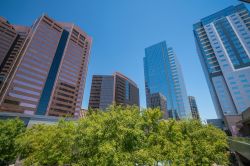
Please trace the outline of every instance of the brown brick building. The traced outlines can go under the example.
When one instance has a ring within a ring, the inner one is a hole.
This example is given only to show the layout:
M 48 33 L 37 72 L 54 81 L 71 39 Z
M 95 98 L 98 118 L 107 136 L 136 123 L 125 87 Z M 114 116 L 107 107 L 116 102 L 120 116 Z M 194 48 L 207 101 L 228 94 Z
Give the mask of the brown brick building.
M 139 106 L 139 90 L 136 84 L 131 80 L 125 76 L 120 73 L 117 72 L 112 75 L 94 75 L 92 79 L 92 83 L 90 96 L 89 101 L 89 108 L 98 109 L 104 109 L 106 108 L 113 103 L 115 103 L 121 105 L 135 105 Z
M 54 20 L 46 15 L 42 15 L 31 27 L 13 26 L 4 19 L 0 18 L 0 43 L 5 43 L 5 48 L 1 47 L 1 57 L 0 79 L 1 77 L 0 92 L 0 111 L 5 112 L 15 112 L 34 115 L 53 115 L 57 116 L 72 115 L 77 115 L 81 108 L 90 51 L 92 39 L 76 25 L 67 23 L 61 23 Z
M 198 109 L 196 102 L 195 97 L 191 96 L 188 96 L 190 106 L 192 115 L 192 118 L 199 120 L 200 120 L 200 117 Z
M 159 108 L 161 111 L 163 115 L 163 119 L 168 119 L 169 117 L 169 113 L 168 113 L 166 105 L 167 105 L 167 100 L 165 96 L 160 93 L 152 93 L 151 95 L 150 93 L 149 100 L 150 100 L 149 103 L 149 107 L 152 108 Z

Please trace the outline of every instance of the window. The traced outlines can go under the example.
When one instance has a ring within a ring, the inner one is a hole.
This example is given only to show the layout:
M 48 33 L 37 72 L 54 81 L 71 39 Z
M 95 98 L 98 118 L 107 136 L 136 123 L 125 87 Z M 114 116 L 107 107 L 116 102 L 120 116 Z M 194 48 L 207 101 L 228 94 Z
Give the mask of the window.
M 240 93 L 240 91 L 235 91 L 234 93 L 235 95 L 239 95 Z
M 228 64 L 224 64 L 223 67 L 228 67 L 229 65 Z
M 16 74 L 17 77 L 30 81 L 35 83 L 38 84 L 42 85 L 43 83 L 44 82 L 37 80 L 39 79 L 34 79 L 30 77 L 26 76 L 22 74 L 18 74 L 20 73 Z
M 36 105 L 28 103 L 21 102 L 20 105 L 21 106 L 25 107 L 36 108 Z
M 14 80 L 14 83 L 18 83 L 17 84 L 29 87 L 39 90 L 42 90 L 42 86 L 38 86 L 24 82 L 18 80 Z
M 230 82 L 231 85 L 233 85 L 237 83 L 233 81 L 234 82 Z
M 32 101 L 38 102 L 38 99 L 36 98 L 26 96 L 13 93 L 9 93 L 10 96 L 15 97 L 21 99 Z
M 246 84 L 242 86 L 245 88 L 250 87 L 250 85 Z
M 240 77 L 238 78 L 241 78 L 246 77 L 244 76 L 246 75 L 242 74 L 238 76 Z
M 125 92 L 126 99 L 129 100 L 130 98 L 130 85 L 128 81 L 126 81 L 125 84 L 126 91 Z
M 238 87 L 232 87 L 233 91 L 234 90 L 238 89 Z
M 40 96 L 40 93 L 38 92 L 34 92 L 36 91 L 29 90 L 22 88 L 18 87 L 14 87 L 14 90 L 21 92 L 22 92 L 35 95 L 38 96 Z
M 238 100 L 242 100 L 243 98 L 239 96 L 235 98 Z
M 5 99 L 4 102 L 5 103 L 15 105 L 19 105 L 19 102 L 17 101 Z
M 214 24 L 224 45 L 225 45 L 226 50 L 233 64 L 236 69 L 241 67 L 241 65 L 245 65 L 250 62 L 247 60 L 249 59 L 246 55 L 246 53 L 238 38 L 235 33 L 230 24 L 226 18 L 223 18 L 215 22 L 215 24 Z M 246 60 L 242 60 L 240 59 L 244 57 L 247 57 Z M 234 23 L 238 24 L 241 22 L 237 21 Z M 241 57 L 240 57 L 236 55 L 241 55 Z M 245 33 L 247 32 L 242 32 Z M 245 35 L 244 33 L 243 35 Z M 234 48 L 236 49 L 233 49 Z

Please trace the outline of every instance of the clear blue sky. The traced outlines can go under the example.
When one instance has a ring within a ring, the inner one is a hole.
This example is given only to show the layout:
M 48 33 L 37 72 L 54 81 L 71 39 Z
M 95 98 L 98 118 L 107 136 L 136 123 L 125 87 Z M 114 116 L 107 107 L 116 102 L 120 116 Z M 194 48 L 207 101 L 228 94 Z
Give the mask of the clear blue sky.
M 145 95 L 143 65 L 144 48 L 163 40 L 173 47 L 182 66 L 183 72 L 188 94 L 196 97 L 197 102 L 202 119 L 216 118 L 216 114 L 214 108 L 205 78 L 197 55 L 192 32 L 192 24 L 197 22 L 202 18 L 229 6 L 238 4 L 239 0 L 1 0 L 0 11 L 0 15 L 4 17 L 14 24 L 31 25 L 42 13 L 46 13 L 51 17 L 58 21 L 75 23 L 90 35 L 93 39 L 93 43 L 83 103 L 84 108 L 88 107 L 88 102 L 91 84 L 91 78 L 93 74 L 111 74 L 116 71 L 121 72 L 136 82 L 140 89 L 140 102 L 142 107 L 145 107 Z

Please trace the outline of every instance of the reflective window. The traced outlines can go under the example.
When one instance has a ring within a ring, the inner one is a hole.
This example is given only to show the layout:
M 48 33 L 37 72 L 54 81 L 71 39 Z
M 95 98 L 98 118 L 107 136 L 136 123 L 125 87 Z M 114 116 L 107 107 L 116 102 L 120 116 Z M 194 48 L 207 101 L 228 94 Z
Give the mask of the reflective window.
M 125 86 L 125 95 L 127 100 L 130 100 L 130 86 L 128 81 L 126 81 Z
M 250 85 L 249 84 L 246 84 L 242 86 L 246 88 L 249 87 L 250 87 Z
M 222 19 L 217 20 L 214 24 L 221 39 L 231 60 L 232 63 L 236 69 L 247 66 L 250 66 L 250 60 L 245 50 L 244 49 L 235 33 L 230 24 L 226 18 L 222 18 Z

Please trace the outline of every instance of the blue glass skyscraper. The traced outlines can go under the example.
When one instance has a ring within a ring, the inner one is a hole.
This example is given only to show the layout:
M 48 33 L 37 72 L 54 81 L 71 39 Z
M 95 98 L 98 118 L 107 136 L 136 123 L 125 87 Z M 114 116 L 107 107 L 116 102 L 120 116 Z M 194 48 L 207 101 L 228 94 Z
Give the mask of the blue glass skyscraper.
M 156 93 L 160 93 L 166 97 L 167 101 L 167 110 L 173 118 L 186 118 L 191 116 L 190 106 L 188 102 L 188 98 L 187 96 L 186 89 L 182 73 L 181 67 L 173 50 L 171 47 L 167 47 L 166 41 L 161 42 L 145 49 L 144 66 L 145 83 L 146 95 L 147 107 L 151 107 L 150 98 L 151 94 Z
M 226 115 L 235 115 L 239 114 L 250 106 L 250 30 L 250 15 L 248 9 L 242 4 L 235 6 L 231 6 L 216 13 L 202 19 L 197 23 L 193 25 L 193 30 L 195 38 L 197 50 L 199 55 L 200 61 L 202 65 L 218 117 L 222 118 Z

